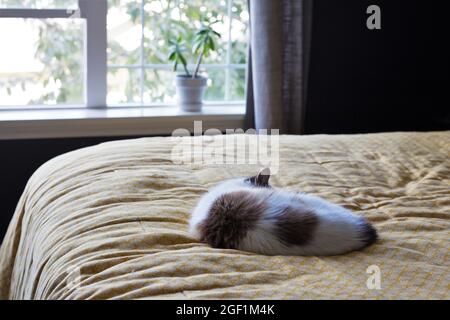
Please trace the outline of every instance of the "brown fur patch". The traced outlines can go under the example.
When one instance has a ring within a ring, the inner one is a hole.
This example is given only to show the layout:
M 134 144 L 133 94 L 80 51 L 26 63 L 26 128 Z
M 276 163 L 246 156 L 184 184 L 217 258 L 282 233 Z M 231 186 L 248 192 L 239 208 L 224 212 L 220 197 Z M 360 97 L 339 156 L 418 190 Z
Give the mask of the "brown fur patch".
M 216 248 L 226 248 L 230 249 L 237 248 L 240 240 L 246 235 L 247 231 L 255 227 L 258 220 L 266 209 L 265 204 L 260 201 L 251 193 L 243 191 L 236 191 L 221 196 L 213 203 L 208 216 L 200 226 L 201 240 Z
M 299 211 L 300 209 L 289 207 L 287 207 L 279 217 L 277 223 L 277 235 L 281 242 L 288 246 L 297 245 L 306 245 L 313 239 L 314 233 L 319 221 L 316 215 L 312 212 L 307 210 L 303 211 Z

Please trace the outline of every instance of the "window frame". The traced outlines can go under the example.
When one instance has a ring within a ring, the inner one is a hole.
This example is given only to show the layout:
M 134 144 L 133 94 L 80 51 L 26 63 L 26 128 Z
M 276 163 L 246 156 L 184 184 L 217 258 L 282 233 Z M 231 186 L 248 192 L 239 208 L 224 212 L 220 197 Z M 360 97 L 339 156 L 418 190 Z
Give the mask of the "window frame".
M 144 37 L 142 33 L 140 63 L 133 65 L 124 65 L 108 64 L 107 55 L 108 38 L 107 31 L 107 23 L 108 5 L 107 0 L 78 0 L 78 9 L 69 8 L 53 9 L 25 8 L 0 8 L 0 18 L 16 18 L 47 19 L 58 18 L 66 19 L 75 18 L 85 20 L 83 67 L 84 81 L 84 103 L 79 105 L 39 105 L 7 106 L 0 106 L 0 110 L 54 109 L 69 108 L 89 108 L 128 107 L 132 106 L 136 107 L 175 106 L 171 103 L 143 103 L 143 74 L 147 70 L 157 69 L 168 70 L 172 68 L 170 64 L 149 64 L 144 62 L 143 45 Z M 108 89 L 107 84 L 108 70 L 113 68 L 128 69 L 139 69 L 141 74 L 140 92 L 141 102 L 132 104 L 107 104 Z M 231 76 L 231 70 L 246 70 L 246 64 L 232 63 L 232 46 L 231 35 L 233 15 L 232 10 L 233 0 L 226 0 L 229 19 L 228 38 L 226 53 L 226 62 L 219 64 L 204 64 L 209 69 L 222 69 L 225 73 L 225 95 L 223 101 L 206 101 L 205 105 L 212 106 L 216 105 L 221 106 L 229 105 L 236 106 L 245 104 L 242 100 L 229 100 Z M 141 1 L 141 27 L 145 25 L 144 1 Z

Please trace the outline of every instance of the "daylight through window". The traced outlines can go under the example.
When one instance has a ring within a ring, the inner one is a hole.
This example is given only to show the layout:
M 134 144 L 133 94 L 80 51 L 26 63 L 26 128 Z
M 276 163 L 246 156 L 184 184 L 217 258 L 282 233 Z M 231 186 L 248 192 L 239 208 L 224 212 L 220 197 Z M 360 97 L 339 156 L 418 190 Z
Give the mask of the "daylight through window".
M 205 100 L 210 103 L 240 103 L 244 100 L 246 71 L 248 16 L 246 0 L 107 0 L 107 37 L 106 62 L 107 74 L 105 78 L 107 90 L 103 99 L 109 105 L 175 105 L 175 74 L 168 60 L 169 40 L 181 35 L 186 41 L 186 48 L 192 48 L 194 32 L 203 24 L 213 23 L 214 29 L 221 34 L 217 50 L 203 61 L 201 72 L 209 77 Z M 85 16 L 72 14 L 78 7 L 78 0 L 0 0 L 0 42 L 5 44 L 0 52 L 0 106 L 67 105 L 86 105 L 90 97 L 102 102 L 98 92 L 88 92 L 93 89 L 87 85 L 89 69 L 88 59 L 99 59 L 84 55 L 85 39 L 98 37 L 101 33 L 86 28 Z M 191 70 L 195 62 L 195 56 L 190 50 L 186 55 Z M 103 0 L 80 0 L 89 3 Z

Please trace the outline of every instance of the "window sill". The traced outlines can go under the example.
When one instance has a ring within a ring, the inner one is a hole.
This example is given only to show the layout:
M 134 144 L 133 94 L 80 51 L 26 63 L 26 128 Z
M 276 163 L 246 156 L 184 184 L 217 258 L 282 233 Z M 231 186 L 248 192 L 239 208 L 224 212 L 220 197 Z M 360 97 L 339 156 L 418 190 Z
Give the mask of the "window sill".
M 202 129 L 215 128 L 222 130 L 237 128 L 243 128 L 245 107 L 241 105 L 226 105 L 222 106 L 205 106 L 201 112 L 184 112 L 175 107 L 142 107 L 91 109 L 58 109 L 36 110 L 0 110 L 0 140 L 21 139 L 56 138 L 82 137 L 155 135 L 170 135 L 175 129 L 184 128 L 193 131 L 193 121 L 202 121 Z

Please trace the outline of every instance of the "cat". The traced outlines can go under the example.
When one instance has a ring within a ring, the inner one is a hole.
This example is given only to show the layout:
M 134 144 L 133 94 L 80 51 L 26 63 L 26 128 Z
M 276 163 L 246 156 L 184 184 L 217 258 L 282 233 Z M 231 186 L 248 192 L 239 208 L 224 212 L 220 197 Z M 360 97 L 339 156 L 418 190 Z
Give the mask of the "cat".
M 234 249 L 267 255 L 310 255 L 319 256 L 344 254 L 352 251 L 361 249 L 374 243 L 378 237 L 376 229 L 365 219 L 338 205 L 330 203 L 319 197 L 302 193 L 296 193 L 269 186 L 270 169 L 265 168 L 255 176 L 248 178 L 238 178 L 225 181 L 214 187 L 200 199 L 191 216 L 189 223 L 189 231 L 191 235 L 200 241 L 206 243 L 215 248 Z

